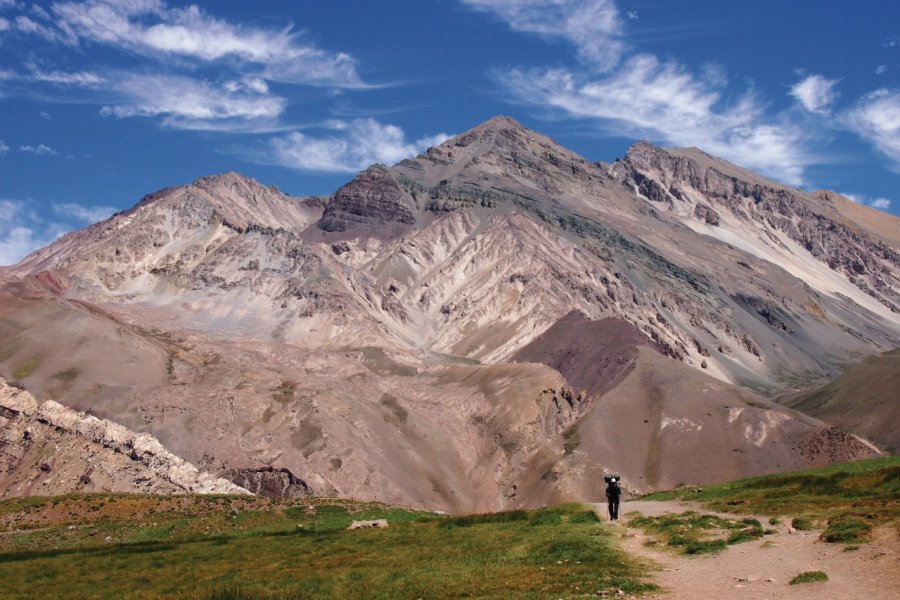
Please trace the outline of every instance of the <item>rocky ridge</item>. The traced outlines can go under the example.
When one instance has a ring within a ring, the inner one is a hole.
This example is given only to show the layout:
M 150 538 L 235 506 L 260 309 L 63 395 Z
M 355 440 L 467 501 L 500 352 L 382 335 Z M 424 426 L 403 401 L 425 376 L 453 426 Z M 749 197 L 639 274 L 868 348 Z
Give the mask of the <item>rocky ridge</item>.
M 0 477 L 5 495 L 40 495 L 95 491 L 99 490 L 144 493 L 249 494 L 246 489 L 202 471 L 169 452 L 153 437 L 145 433 L 137 433 L 115 423 L 72 410 L 52 400 L 39 404 L 30 393 L 12 386 L 0 378 L 0 463 L 4 467 Z

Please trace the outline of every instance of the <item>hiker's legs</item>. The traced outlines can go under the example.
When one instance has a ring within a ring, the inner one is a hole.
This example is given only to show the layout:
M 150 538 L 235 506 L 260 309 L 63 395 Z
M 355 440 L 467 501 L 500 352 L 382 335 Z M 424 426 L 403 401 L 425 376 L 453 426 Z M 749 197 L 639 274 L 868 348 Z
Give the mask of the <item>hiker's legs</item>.
M 608 500 L 608 510 L 610 521 L 615 520 L 614 503 L 612 499 Z
M 615 500 L 610 502 L 610 509 L 611 515 L 613 520 L 618 520 L 619 516 L 619 500 Z

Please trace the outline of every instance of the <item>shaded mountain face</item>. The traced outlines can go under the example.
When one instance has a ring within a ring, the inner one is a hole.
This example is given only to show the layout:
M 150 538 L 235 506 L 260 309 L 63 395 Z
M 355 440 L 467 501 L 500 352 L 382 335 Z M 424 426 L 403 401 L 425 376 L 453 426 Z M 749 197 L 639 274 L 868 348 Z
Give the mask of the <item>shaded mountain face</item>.
M 892 453 L 897 453 L 900 448 L 900 429 L 897 422 L 900 405 L 900 349 L 868 357 L 858 364 L 851 367 L 835 380 L 820 388 L 787 395 L 777 399 L 780 403 L 833 424 L 845 430 L 867 438 Z
M 640 142 L 615 164 L 592 163 L 506 117 L 497 117 L 413 159 L 364 171 L 329 198 L 292 197 L 231 172 L 149 195 L 132 209 L 65 237 L 2 272 L 0 374 L 21 381 L 36 394 L 152 434 L 174 453 L 214 473 L 292 473 L 310 493 L 346 495 L 456 510 L 480 510 L 594 496 L 603 468 L 620 470 L 634 489 L 725 479 L 871 454 L 873 447 L 763 397 L 824 383 L 864 356 L 900 346 L 898 250 L 890 234 L 895 217 L 837 210 L 834 202 L 784 187 L 695 150 L 664 150 Z M 685 459 L 692 452 L 712 457 L 708 465 Z

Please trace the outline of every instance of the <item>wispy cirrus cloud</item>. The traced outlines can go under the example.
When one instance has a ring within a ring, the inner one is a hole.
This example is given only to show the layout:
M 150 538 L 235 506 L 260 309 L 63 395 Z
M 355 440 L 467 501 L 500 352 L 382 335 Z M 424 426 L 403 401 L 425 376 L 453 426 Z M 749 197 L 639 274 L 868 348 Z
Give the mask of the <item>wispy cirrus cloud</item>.
M 803 184 L 803 171 L 814 159 L 805 149 L 805 132 L 788 122 L 767 118 L 764 108 L 749 91 L 732 103 L 726 102 L 716 87 L 717 83 L 691 72 L 676 62 L 663 62 L 653 55 L 643 54 L 629 58 L 614 73 L 600 78 L 564 69 L 517 69 L 497 74 L 498 80 L 521 100 L 563 111 L 573 117 L 595 119 L 609 133 L 631 137 L 650 137 L 681 146 L 695 146 L 748 167 L 756 169 L 794 185 Z
M 112 83 L 112 88 L 119 97 L 119 102 L 102 107 L 101 114 L 120 118 L 140 116 L 145 117 L 162 117 L 164 126 L 186 129 L 210 129 L 227 130 L 232 127 L 247 128 L 254 124 L 262 128 L 271 126 L 285 109 L 287 102 L 284 98 L 269 94 L 266 86 L 257 84 L 243 85 L 231 81 L 219 85 L 191 77 L 172 75 L 150 75 L 124 74 Z
M 536 0 L 461 0 L 465 5 L 497 15 L 518 31 L 567 40 L 575 46 L 582 68 L 516 68 L 494 72 L 495 80 L 518 101 L 561 112 L 570 117 L 593 120 L 604 131 L 621 136 L 644 137 L 679 146 L 695 146 L 794 185 L 804 184 L 804 171 L 815 159 L 809 148 L 807 133 L 783 115 L 769 115 L 765 104 L 749 88 L 733 100 L 726 100 L 727 77 L 722 68 L 706 65 L 696 72 L 673 60 L 663 60 L 649 52 L 629 55 L 622 18 L 614 0 L 559 0 L 549 3 Z
M 3 140 L 0 140 L 0 156 L 2 156 L 9 152 L 9 145 L 5 144 Z
M 879 151 L 889 159 L 893 170 L 900 172 L 900 90 L 892 90 L 885 88 L 881 88 L 863 96 L 855 106 L 841 115 L 840 120 L 844 126 L 872 144 Z
M 789 92 L 808 112 L 824 115 L 830 114 L 832 105 L 839 95 L 836 89 L 839 79 L 829 79 L 819 75 L 813 74 L 805 77 L 794 85 Z
M 284 130 L 279 121 L 288 106 L 287 95 L 272 92 L 270 82 L 330 90 L 367 87 L 358 74 L 357 61 L 347 53 L 320 49 L 290 23 L 278 28 L 223 20 L 194 5 L 176 7 L 162 0 L 88 0 L 84 2 L 62 1 L 12 17 L 9 26 L 17 35 L 38 37 L 56 48 L 101 46 L 118 53 L 104 63 L 83 65 L 77 69 L 61 69 L 31 56 L 19 71 L 4 71 L 5 79 L 14 83 L 13 92 L 45 98 L 57 96 L 71 101 L 98 104 L 106 117 L 154 117 L 165 127 L 208 131 L 247 132 Z M 26 5 L 10 4 L 19 11 L 27 11 Z M 83 92 L 76 97 L 71 92 L 75 87 Z M 82 61 L 91 55 L 79 52 Z
M 579 58 L 596 70 L 603 71 L 610 70 L 618 64 L 625 50 L 622 38 L 622 23 L 620 14 L 614 0 L 556 0 L 549 2 L 542 0 L 461 0 L 464 4 L 476 10 L 493 14 L 507 23 L 513 30 L 536 34 L 549 39 L 564 39 L 576 47 Z
M 99 74 L 85 71 L 79 71 L 67 72 L 58 70 L 44 71 L 34 65 L 29 65 L 29 72 L 19 78 L 30 81 L 68 86 L 95 87 L 104 84 L 106 79 Z
M 372 118 L 347 121 L 331 121 L 327 125 L 331 132 L 327 135 L 316 137 L 297 131 L 270 139 L 266 148 L 252 151 L 247 155 L 258 162 L 280 165 L 298 170 L 343 173 L 352 173 L 365 168 L 374 163 L 393 164 L 420 153 L 429 147 L 439 144 L 452 136 L 445 134 L 424 137 L 416 140 L 409 140 L 403 129 L 395 125 L 382 123 Z
M 363 85 L 358 73 L 355 59 L 346 53 L 323 50 L 308 42 L 289 25 L 280 29 L 241 25 L 213 17 L 195 5 L 172 7 L 160 0 L 90 0 L 86 2 L 61 2 L 51 5 L 59 30 L 81 42 L 107 45 L 160 60 L 177 57 L 203 62 L 230 60 L 239 62 L 243 70 L 249 70 L 268 79 L 289 83 L 335 87 L 359 87 Z

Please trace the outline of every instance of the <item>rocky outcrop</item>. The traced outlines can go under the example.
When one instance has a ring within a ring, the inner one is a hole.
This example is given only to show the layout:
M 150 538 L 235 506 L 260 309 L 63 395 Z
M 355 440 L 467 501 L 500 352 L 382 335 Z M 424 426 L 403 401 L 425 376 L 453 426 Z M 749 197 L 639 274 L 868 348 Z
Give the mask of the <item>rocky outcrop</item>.
M 0 489 L 4 489 L 6 495 L 27 495 L 60 494 L 75 491 L 106 491 L 152 493 L 191 493 L 248 494 L 247 490 L 226 480 L 212 476 L 169 452 L 153 437 L 145 433 L 136 433 L 120 425 L 69 409 L 51 400 L 39 405 L 33 395 L 0 379 Z
M 257 495 L 270 497 L 299 498 L 311 497 L 313 493 L 309 485 L 304 480 L 297 478 L 289 469 L 268 466 L 264 467 L 233 469 L 223 474 L 236 485 Z
M 720 224 L 720 213 L 731 213 L 736 223 L 754 228 L 777 244 L 777 233 L 783 234 L 832 270 L 836 271 L 864 293 L 896 312 L 900 312 L 900 279 L 896 276 L 900 264 L 900 251 L 883 241 L 865 233 L 834 211 L 823 210 L 822 195 L 814 196 L 772 182 L 696 150 L 671 151 L 655 147 L 645 141 L 630 147 L 626 159 L 613 172 L 627 185 L 634 185 L 655 203 L 666 203 L 677 213 L 676 204 L 694 203 L 693 217 L 715 227 Z
M 341 232 L 365 226 L 382 226 L 387 223 L 394 223 L 410 225 L 416 222 L 412 207 L 388 169 L 380 165 L 374 165 L 361 173 L 352 181 L 336 191 L 318 223 L 318 227 L 327 232 Z

